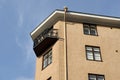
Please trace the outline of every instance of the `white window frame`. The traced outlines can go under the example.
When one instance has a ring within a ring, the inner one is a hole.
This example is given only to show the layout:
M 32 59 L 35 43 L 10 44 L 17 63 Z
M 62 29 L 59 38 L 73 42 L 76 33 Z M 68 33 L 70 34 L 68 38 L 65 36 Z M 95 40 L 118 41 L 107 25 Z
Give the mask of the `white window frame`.
M 92 24 L 88 24 L 84 23 L 83 26 L 83 28 L 84 34 L 88 35 L 92 35 L 97 36 L 98 35 L 97 30 L 97 29 L 96 25 Z M 94 34 L 91 32 L 94 31 Z M 87 31 L 89 32 L 86 32 Z
M 100 48 L 101 47 L 95 46 L 91 46 L 87 45 L 85 46 L 86 52 L 86 56 L 87 60 L 98 61 L 102 61 L 101 53 Z
M 105 76 L 100 74 L 88 74 L 88 80 L 101 80 L 105 80 Z M 101 79 L 100 78 L 101 76 Z
M 52 63 L 52 49 L 50 49 L 50 50 L 46 52 L 43 56 L 43 64 L 42 69 L 46 68 L 48 65 Z

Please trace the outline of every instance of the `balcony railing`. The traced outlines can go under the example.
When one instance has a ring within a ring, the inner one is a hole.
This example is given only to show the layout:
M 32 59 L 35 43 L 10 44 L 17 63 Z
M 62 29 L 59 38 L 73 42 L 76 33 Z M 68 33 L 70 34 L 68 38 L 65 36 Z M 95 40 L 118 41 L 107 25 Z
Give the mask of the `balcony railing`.
M 53 29 L 51 30 L 47 30 L 40 34 L 34 41 L 34 47 L 35 47 L 40 43 L 47 37 L 56 38 L 58 38 L 58 29 Z
M 34 46 L 33 46 L 36 56 L 40 56 L 43 52 L 55 43 L 58 39 L 58 29 L 52 29 L 50 30 L 46 30 L 37 37 L 34 41 Z

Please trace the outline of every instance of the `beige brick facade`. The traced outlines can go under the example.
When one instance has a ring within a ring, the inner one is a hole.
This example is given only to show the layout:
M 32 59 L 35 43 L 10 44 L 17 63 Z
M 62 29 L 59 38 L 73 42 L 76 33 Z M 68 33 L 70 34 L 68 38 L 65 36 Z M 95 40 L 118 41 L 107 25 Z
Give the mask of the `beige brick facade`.
M 106 80 L 119 80 L 120 78 L 120 38 L 120 26 L 116 27 L 112 26 L 101 25 L 97 24 L 97 31 L 98 35 L 97 36 L 89 35 L 85 35 L 83 31 L 83 23 L 77 22 L 66 22 L 67 40 L 67 69 L 68 71 L 66 72 L 66 65 L 65 61 L 66 61 L 65 57 L 64 48 L 64 40 L 65 42 L 64 35 L 64 21 L 58 20 L 53 26 L 54 29 L 58 29 L 58 36 L 59 38 L 56 43 L 49 48 L 49 49 L 52 48 L 52 63 L 46 67 L 47 68 L 42 69 L 43 61 L 43 57 L 44 53 L 39 57 L 36 58 L 36 69 L 35 80 L 47 80 L 50 76 L 52 79 L 53 80 L 66 80 L 65 76 L 67 75 L 65 74 L 68 73 L 68 80 L 89 80 L 88 77 L 88 75 L 89 73 L 96 74 L 104 75 L 105 79 Z M 100 47 L 101 57 L 102 61 L 95 61 L 87 60 L 86 58 L 86 54 L 85 45 L 98 46 Z

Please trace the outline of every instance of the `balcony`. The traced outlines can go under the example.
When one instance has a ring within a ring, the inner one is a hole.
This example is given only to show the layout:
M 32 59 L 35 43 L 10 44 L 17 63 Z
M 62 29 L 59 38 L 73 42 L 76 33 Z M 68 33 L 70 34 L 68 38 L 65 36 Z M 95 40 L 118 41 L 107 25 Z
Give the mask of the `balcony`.
M 56 29 L 52 29 L 50 30 L 46 30 L 42 33 L 34 40 L 34 44 L 33 48 L 37 57 L 41 56 L 43 52 L 44 52 L 53 45 L 54 45 L 54 44 L 58 39 L 58 30 Z

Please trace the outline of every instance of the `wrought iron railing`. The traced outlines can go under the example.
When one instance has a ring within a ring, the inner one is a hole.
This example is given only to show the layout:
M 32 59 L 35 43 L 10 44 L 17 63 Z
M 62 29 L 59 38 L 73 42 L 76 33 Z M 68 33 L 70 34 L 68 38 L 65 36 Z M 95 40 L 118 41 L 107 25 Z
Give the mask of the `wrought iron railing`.
M 53 29 L 49 30 L 46 30 L 39 35 L 34 41 L 34 47 L 35 47 L 40 43 L 46 38 L 48 37 L 53 38 L 58 38 L 58 29 Z

